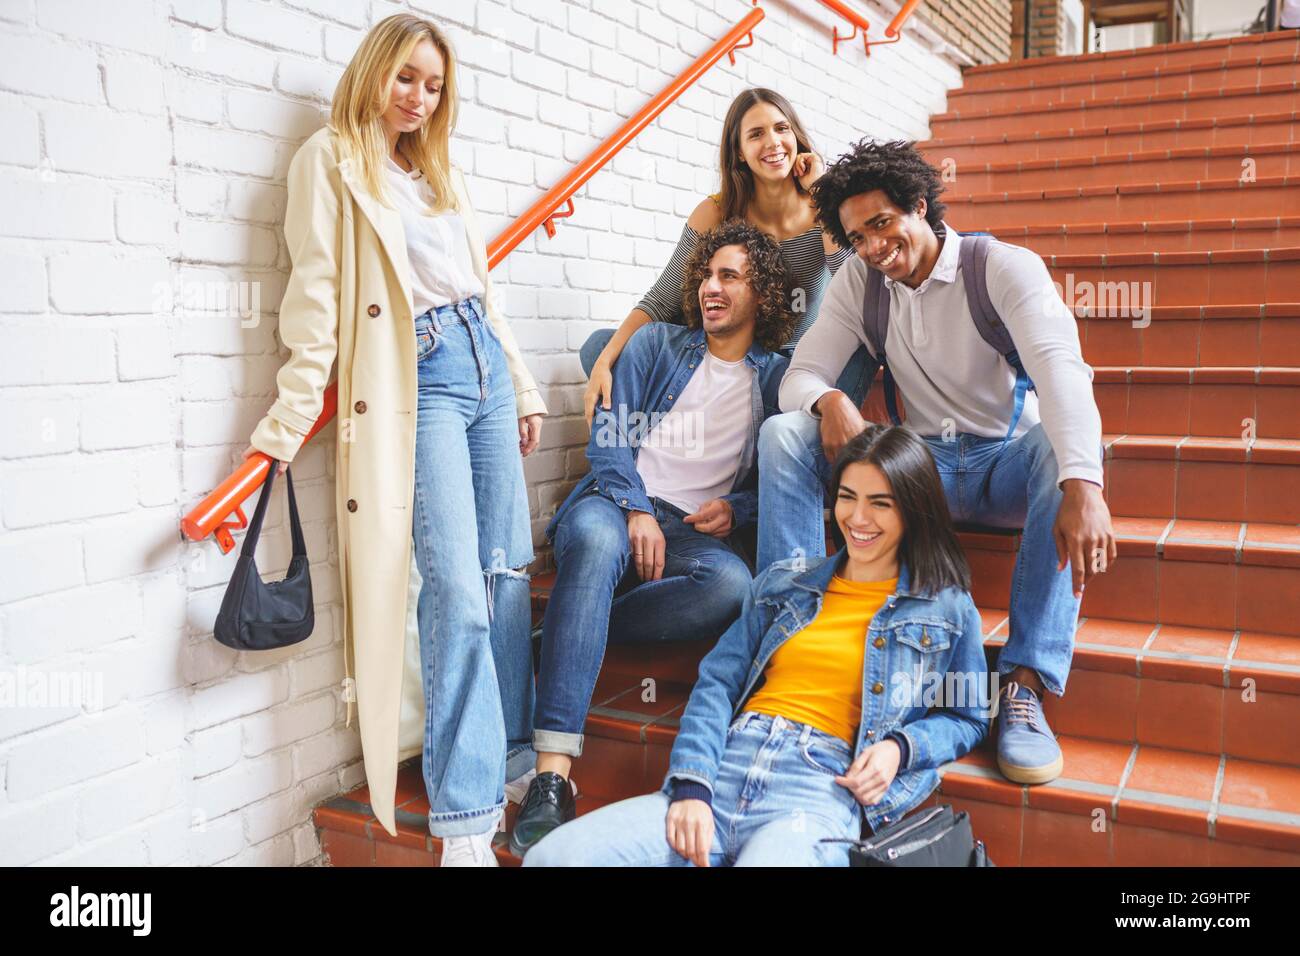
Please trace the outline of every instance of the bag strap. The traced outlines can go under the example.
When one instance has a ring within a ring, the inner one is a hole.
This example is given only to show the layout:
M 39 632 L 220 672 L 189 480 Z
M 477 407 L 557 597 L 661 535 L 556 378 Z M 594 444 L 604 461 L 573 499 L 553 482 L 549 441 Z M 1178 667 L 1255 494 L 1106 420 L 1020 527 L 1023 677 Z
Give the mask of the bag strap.
M 987 234 L 963 235 L 959 247 L 959 260 L 968 304 L 975 327 L 985 342 L 1000 353 L 1016 373 L 1016 380 L 1011 420 L 1005 441 L 1009 441 L 1014 434 L 1023 411 L 1027 391 L 1034 387 L 1024 367 L 1009 331 L 992 304 L 987 285 L 987 257 L 993 238 Z
M 306 556 L 307 552 L 296 501 L 290 467 L 286 467 L 285 477 L 287 485 L 292 544 L 292 557 Z
M 902 422 L 898 414 L 896 385 L 886 358 L 885 347 L 890 310 L 890 296 L 880 271 L 868 268 L 862 313 L 864 333 L 883 371 L 886 408 L 893 424 L 898 425 Z
M 263 483 L 260 497 L 246 534 L 241 552 L 243 556 L 252 558 L 260 535 L 263 521 L 269 500 L 278 463 L 272 458 L 268 473 Z

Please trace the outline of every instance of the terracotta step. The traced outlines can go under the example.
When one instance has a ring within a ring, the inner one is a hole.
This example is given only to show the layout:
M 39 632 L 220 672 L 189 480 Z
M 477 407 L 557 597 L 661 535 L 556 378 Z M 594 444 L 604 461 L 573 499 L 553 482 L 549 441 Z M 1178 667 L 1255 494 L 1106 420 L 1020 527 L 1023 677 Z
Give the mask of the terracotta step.
M 1132 50 L 1015 60 L 1009 62 L 970 67 L 963 72 L 963 87 L 971 91 L 1023 86 L 1028 83 L 1047 85 L 1086 79 L 1090 81 L 1125 75 L 1147 75 L 1157 70 L 1184 68 L 1190 65 L 1229 62 L 1257 62 L 1261 58 L 1300 54 L 1300 42 L 1294 29 L 1211 40 L 1158 45 Z
M 1046 785 L 1024 787 L 1009 782 L 999 774 L 992 749 L 981 747 L 944 769 L 936 800 L 970 812 L 976 837 L 984 840 L 997 866 L 1294 866 L 1300 863 L 1300 768 L 1182 751 L 1144 744 L 1125 744 L 1061 735 L 1066 770 L 1062 777 Z
M 1218 521 L 1294 524 L 1300 520 L 1300 507 L 1294 491 L 1300 484 L 1300 441 L 1268 440 L 1247 441 L 1183 436 L 1141 435 L 1107 435 L 1105 469 L 1106 497 L 1112 514 L 1131 517 L 1154 518 L 1172 517 Z
M 996 234 L 1004 227 L 1091 222 L 1211 219 L 1268 217 L 1290 211 L 1300 203 L 1300 176 L 1277 176 L 1244 183 L 1234 179 L 1181 182 L 1166 181 L 1116 186 L 1069 187 L 980 194 L 948 200 L 946 219 L 961 231 L 987 230 Z
M 1001 240 L 1030 248 L 1041 255 L 1154 252 L 1163 253 L 1300 246 L 1300 216 L 1270 216 L 1266 217 L 1165 221 L 1102 222 L 1000 227 L 995 234 Z M 982 228 L 974 231 L 994 232 L 990 229 Z
M 1117 74 L 1097 73 L 1089 69 L 1077 69 L 1057 79 L 1044 81 L 1028 76 L 998 89 L 960 88 L 950 92 L 948 98 L 949 111 L 962 113 L 972 110 L 1024 105 L 1032 106 L 1075 102 L 1090 99 L 1202 90 L 1216 90 L 1259 83 L 1285 82 L 1300 79 L 1300 54 L 1287 51 L 1253 58 L 1221 59 L 1164 67 L 1140 67 Z
M 1157 252 L 1052 255 L 1044 259 L 1064 301 L 1081 317 L 1096 316 L 1101 320 L 1132 319 L 1142 325 L 1149 320 L 1149 307 L 1192 307 L 1234 305 L 1248 300 L 1282 304 L 1300 301 L 1300 247 L 1168 253 Z M 1284 364 L 1278 359 L 1269 364 Z
M 1300 369 L 1285 368 L 1143 367 L 1130 368 L 1094 366 L 1094 391 L 1106 433 L 1167 434 L 1238 438 L 1251 429 L 1256 438 L 1300 439 Z
M 1120 154 L 1192 147 L 1296 142 L 1300 111 L 1285 110 L 1274 113 L 1221 114 L 1212 118 L 1188 120 L 1166 120 L 1142 123 L 1115 123 L 1083 129 L 1046 131 L 1002 130 L 986 135 L 959 135 L 947 138 L 934 138 L 917 145 L 935 162 L 950 160 L 958 165 L 1043 159 L 1050 160 L 1081 156 Z
M 1056 189 L 1067 183 L 1071 186 L 1114 186 L 1156 182 L 1179 182 L 1212 179 L 1239 179 L 1248 174 L 1254 178 L 1300 174 L 1300 158 L 1293 144 L 1282 142 L 1251 145 L 1200 146 L 1139 152 L 1033 160 L 957 165 L 951 172 L 951 181 L 944 194 L 945 201 L 978 193 Z
M 1277 112 L 1294 109 L 1300 80 L 1266 84 L 1255 83 L 1245 86 L 1215 90 L 1200 90 L 1092 99 L 1052 105 L 1027 106 L 1023 105 L 934 115 L 930 120 L 931 135 L 937 138 L 1023 132 L 1029 133 L 1111 127 L 1122 124 L 1196 120 L 1236 114 Z
M 1241 366 L 1256 367 L 1266 359 L 1277 366 L 1300 367 L 1300 302 L 1283 303 L 1170 306 L 1156 305 L 1151 311 L 1149 325 L 1137 327 L 1130 318 L 1080 318 L 1077 323 L 1085 360 L 1094 365 L 1205 367 Z

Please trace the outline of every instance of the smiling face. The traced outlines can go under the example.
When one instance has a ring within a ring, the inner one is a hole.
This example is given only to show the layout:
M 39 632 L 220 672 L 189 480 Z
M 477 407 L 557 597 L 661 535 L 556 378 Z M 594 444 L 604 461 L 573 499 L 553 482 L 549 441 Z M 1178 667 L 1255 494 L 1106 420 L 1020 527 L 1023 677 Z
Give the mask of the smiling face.
M 713 336 L 727 335 L 753 326 L 756 318 L 758 302 L 750 281 L 750 266 L 745 248 L 737 244 L 720 246 L 711 258 L 697 292 L 704 331 Z
M 870 267 L 881 272 L 890 279 L 915 287 L 928 276 L 938 255 L 938 240 L 925 217 L 926 201 L 920 198 L 917 210 L 905 211 L 895 205 L 883 190 L 878 189 L 848 197 L 840 204 L 838 212 L 841 224 L 854 252 Z
M 445 73 L 444 58 L 436 46 L 428 38 L 419 42 L 396 75 L 389 91 L 388 104 L 381 118 L 391 132 L 398 135 L 413 132 L 425 124 L 436 110 L 441 99 Z
M 889 577 L 889 567 L 896 565 L 898 549 L 903 537 L 904 523 L 888 479 L 877 465 L 866 462 L 854 462 L 845 467 L 840 479 L 834 510 L 836 522 L 847 544 L 848 561 L 850 565 Z
M 792 124 L 783 112 L 770 103 L 760 102 L 749 108 L 742 117 L 739 129 L 739 147 L 742 160 L 758 180 L 779 181 L 791 175 L 793 164 L 798 152 L 798 143 Z

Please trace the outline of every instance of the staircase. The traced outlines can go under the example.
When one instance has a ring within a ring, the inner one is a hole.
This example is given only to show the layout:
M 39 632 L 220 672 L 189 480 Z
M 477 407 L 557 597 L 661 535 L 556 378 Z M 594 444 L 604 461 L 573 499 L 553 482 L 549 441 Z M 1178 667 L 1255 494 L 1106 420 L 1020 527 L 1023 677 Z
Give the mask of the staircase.
M 961 230 L 985 230 L 1040 253 L 1064 289 L 1099 283 L 1150 283 L 1153 306 L 1145 319 L 1081 317 L 1078 324 L 1106 434 L 1106 492 L 1119 540 L 1120 561 L 1086 589 L 1067 696 L 1047 700 L 1047 713 L 1066 755 L 1062 778 L 1037 788 L 1010 784 L 998 774 L 991 742 L 944 769 L 941 786 L 930 799 L 967 810 L 997 865 L 1300 865 L 1300 276 L 1300 98 L 1300 33 L 1290 32 L 973 68 L 922 146 L 932 163 L 955 165 L 947 219 Z M 680 714 L 707 646 L 611 649 L 596 689 L 583 756 L 575 763 L 579 813 L 661 786 Z M 436 865 L 441 842 L 428 833 L 418 759 L 400 770 L 396 840 L 371 815 L 364 787 L 317 807 L 315 819 L 333 865 Z M 1007 637 L 1006 607 L 1017 535 L 964 530 L 991 663 Z M 534 579 L 534 612 L 544 611 L 550 575 Z M 512 863 L 503 834 L 497 839 L 500 862 Z

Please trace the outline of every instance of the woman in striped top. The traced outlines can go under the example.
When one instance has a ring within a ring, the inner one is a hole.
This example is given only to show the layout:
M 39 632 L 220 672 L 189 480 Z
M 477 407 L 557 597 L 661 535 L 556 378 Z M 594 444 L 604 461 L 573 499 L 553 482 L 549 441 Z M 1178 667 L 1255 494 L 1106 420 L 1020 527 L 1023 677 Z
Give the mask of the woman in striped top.
M 725 118 L 720 153 L 721 192 L 702 200 L 687 220 L 672 258 L 654 286 L 617 329 L 593 332 L 579 354 L 590 381 L 584 395 L 584 410 L 589 427 L 598 401 L 610 409 L 612 384 L 611 369 L 627 342 L 637 329 L 651 320 L 685 324 L 680 299 L 685 266 L 700 236 L 729 218 L 741 218 L 777 239 L 792 283 L 793 308 L 799 321 L 782 351 L 789 356 L 802 333 L 814 323 L 828 279 L 851 254 L 819 229 L 808 191 L 826 168 L 788 100 L 772 90 L 752 87 L 735 98 Z M 837 386 L 860 402 L 867 389 L 865 350 L 860 350 L 846 368 Z

